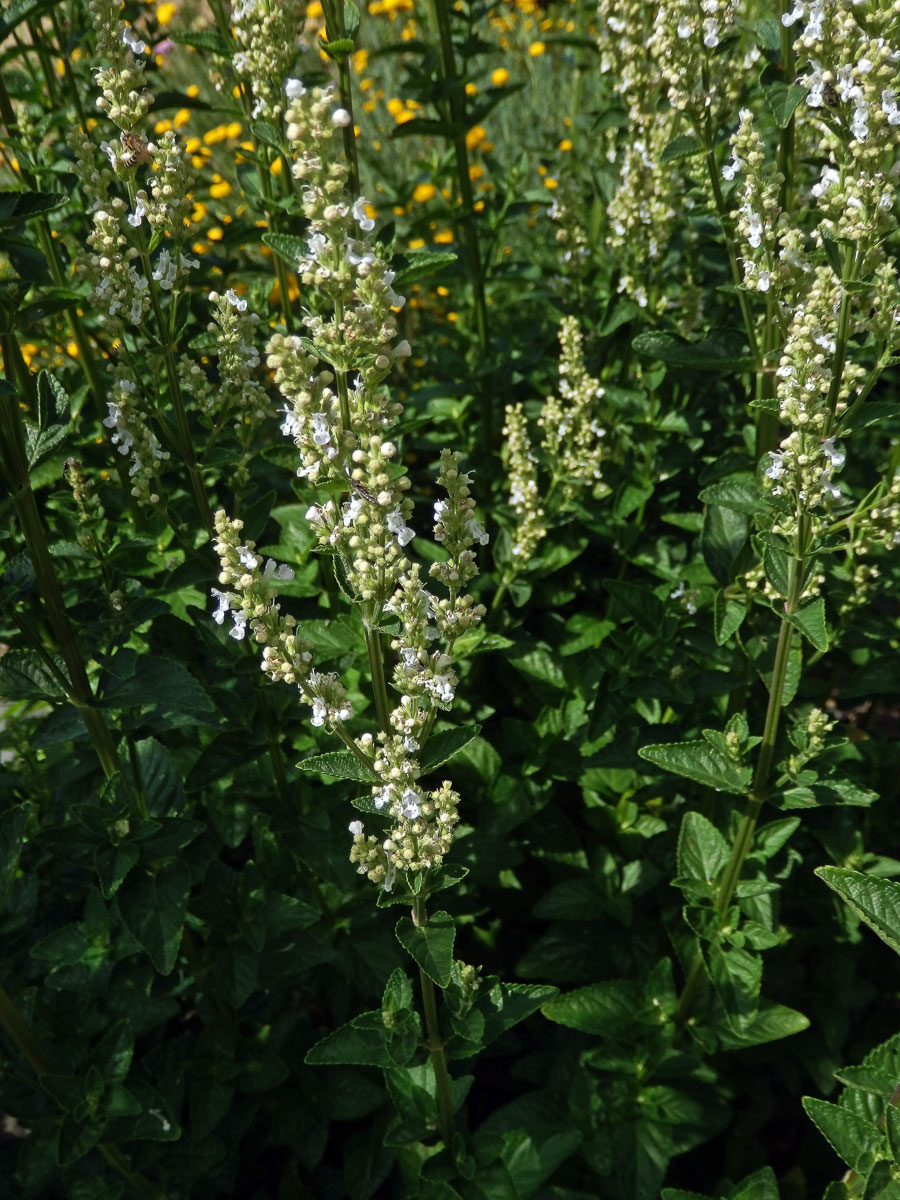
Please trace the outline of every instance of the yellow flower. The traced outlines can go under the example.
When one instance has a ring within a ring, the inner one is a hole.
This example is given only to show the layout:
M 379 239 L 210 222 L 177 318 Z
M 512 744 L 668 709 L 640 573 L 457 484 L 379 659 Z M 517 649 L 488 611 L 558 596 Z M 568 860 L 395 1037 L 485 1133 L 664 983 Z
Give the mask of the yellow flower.
M 202 143 L 199 137 L 194 136 L 188 139 L 185 144 L 185 149 L 188 154 L 194 155 L 201 149 Z
M 192 98 L 196 98 L 199 94 L 199 85 L 195 84 L 190 84 L 186 89 L 186 93 L 188 97 Z
M 437 244 L 452 244 L 454 240 L 453 232 L 449 230 L 440 230 L 434 236 L 434 242 Z
M 396 115 L 395 119 L 398 125 L 403 125 L 415 119 L 415 113 L 409 110 L 405 110 Z
M 414 238 L 409 241 L 408 245 L 410 250 L 415 250 L 420 249 L 424 247 L 425 243 L 424 239 L 420 238 Z
M 209 193 L 211 198 L 217 199 L 227 197 L 231 192 L 231 184 L 225 180 L 218 180 L 210 186 Z
M 558 181 L 554 178 L 547 176 L 543 181 L 545 187 L 550 190 L 555 190 L 558 186 Z
M 487 135 L 485 129 L 480 125 L 475 125 L 466 133 L 466 146 L 468 150 L 472 150 L 479 146 L 485 139 Z
M 477 85 L 473 82 L 468 82 L 465 86 L 465 94 L 470 96 L 477 95 Z
M 66 349 L 67 353 L 72 357 L 77 357 L 79 352 L 77 344 L 73 341 L 71 341 L 67 344 Z
M 221 241 L 224 236 L 224 232 L 220 226 L 214 226 L 208 231 L 207 236 L 212 242 Z
M 240 122 L 236 121 L 229 123 L 226 127 L 226 136 L 231 139 L 236 139 L 240 137 L 242 127 Z
M 187 108 L 181 108 L 175 115 L 173 119 L 173 124 L 176 129 L 179 129 L 189 122 L 191 114 Z
M 396 98 L 388 99 L 386 107 L 388 111 L 391 115 L 396 117 L 404 111 L 404 102 L 400 99 Z
M 420 183 L 414 188 L 413 195 L 413 200 L 417 203 L 423 204 L 432 199 L 436 194 L 437 189 L 433 183 Z
M 450 295 L 450 292 L 448 288 L 440 284 L 436 289 L 437 294 L 442 297 L 446 297 Z
M 170 23 L 176 11 L 176 4 L 169 2 L 158 5 L 156 14 L 160 25 L 165 26 Z
M 320 0 L 311 0 L 306 11 L 308 19 L 316 19 L 322 16 L 323 10 Z
M 559 143 L 559 147 L 560 151 L 567 152 L 572 150 L 573 146 L 571 139 L 566 138 Z
M 528 53 L 532 58 L 536 58 L 542 55 L 546 49 L 545 43 L 541 41 L 536 41 L 531 43 L 528 49 Z
M 279 176 L 283 169 L 283 160 L 280 156 L 272 162 L 269 169 L 271 174 L 275 176 Z
M 172 122 L 167 119 L 157 121 L 154 127 L 154 132 L 158 134 L 164 133 L 172 129 Z
M 366 69 L 368 62 L 368 49 L 362 48 L 357 50 L 353 53 L 352 60 L 354 69 L 357 74 L 363 73 Z
M 495 87 L 500 87 L 504 86 L 509 82 L 510 74 L 506 68 L 501 67 L 494 70 L 491 75 L 491 84 Z
M 484 167 L 479 164 L 472 164 L 469 168 L 469 179 L 474 182 L 480 180 L 484 175 Z

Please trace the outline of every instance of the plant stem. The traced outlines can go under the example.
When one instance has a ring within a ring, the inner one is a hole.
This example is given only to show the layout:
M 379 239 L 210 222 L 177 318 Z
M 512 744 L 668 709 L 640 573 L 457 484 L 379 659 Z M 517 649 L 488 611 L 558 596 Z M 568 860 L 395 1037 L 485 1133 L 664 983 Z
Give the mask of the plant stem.
M 371 626 L 369 622 L 371 618 L 368 614 L 363 613 L 363 622 L 367 651 L 372 679 L 373 690 L 377 716 L 379 724 L 385 733 L 390 733 L 390 706 L 384 672 L 384 663 L 379 630 Z
M 420 966 L 419 972 L 426 1026 L 428 1048 L 434 1070 L 439 1121 L 439 1131 L 446 1148 L 451 1150 L 455 1131 L 451 1081 L 447 1065 L 438 1017 L 435 987 L 433 981 Z M 412 919 L 417 927 L 423 929 L 427 926 L 427 913 L 424 899 L 417 896 L 414 900 Z
M 794 629 L 788 618 L 798 607 L 805 571 L 808 534 L 808 517 L 801 515 L 795 545 L 795 556 L 792 560 L 788 596 L 779 630 L 761 745 L 745 810 L 724 872 L 716 893 L 714 909 L 721 916 L 726 912 L 732 900 L 743 865 L 750 850 L 759 814 L 766 800 L 768 781 L 773 761 Z M 698 949 L 679 999 L 674 1018 L 676 1025 L 681 1026 L 688 1018 L 705 976 L 702 954 Z

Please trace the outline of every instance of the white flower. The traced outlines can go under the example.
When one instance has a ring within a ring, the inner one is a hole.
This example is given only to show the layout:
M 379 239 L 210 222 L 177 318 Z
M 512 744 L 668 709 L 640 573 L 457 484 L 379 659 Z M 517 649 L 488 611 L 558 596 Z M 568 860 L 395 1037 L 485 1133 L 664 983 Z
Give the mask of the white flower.
M 290 99 L 298 99 L 304 96 L 307 90 L 301 80 L 294 78 L 289 78 L 285 81 L 284 88 L 285 94 Z
M 786 13 L 781 16 L 781 22 L 785 27 L 789 27 L 804 17 L 805 9 L 805 4 L 800 0 L 794 0 L 793 8 L 790 13 Z
M 213 620 L 220 626 L 223 624 L 225 615 L 229 612 L 230 608 L 229 594 L 212 587 L 211 592 L 212 596 L 216 598 L 218 603 L 218 608 L 212 615 Z
M 679 23 L 676 30 L 678 37 L 683 40 L 690 38 L 693 31 L 691 23 L 684 17 Z
M 403 358 L 411 356 L 411 348 L 408 340 L 404 339 L 394 348 L 394 358 Z
M 308 238 L 307 243 L 311 255 L 316 261 L 320 261 L 327 249 L 329 244 L 328 238 L 323 233 L 314 233 Z
M 473 542 L 477 542 L 482 545 L 487 545 L 489 541 L 489 536 L 482 525 L 474 517 L 470 517 L 467 524 L 467 533 L 472 538 Z
M 735 150 L 732 150 L 732 160 L 722 168 L 722 177 L 728 181 L 732 181 L 735 177 L 742 169 L 744 164 L 737 154 Z
M 386 517 L 386 524 L 389 531 L 397 537 L 398 544 L 402 547 L 408 544 L 415 536 L 414 531 L 406 524 L 399 505 Z
M 419 802 L 420 796 L 412 789 L 406 789 L 401 798 L 401 812 L 403 816 L 410 820 L 414 820 L 418 818 L 421 811 Z
M 238 546 L 237 551 L 239 559 L 242 565 L 252 570 L 258 567 L 260 560 L 249 550 L 247 546 Z
M 232 611 L 233 623 L 233 628 L 229 631 L 229 635 L 236 640 L 243 640 L 246 634 L 247 617 L 245 613 L 240 610 Z
M 375 253 L 364 243 L 348 237 L 346 244 L 345 252 L 348 262 L 352 265 L 372 265 L 375 261 Z
M 364 503 L 362 499 L 358 497 L 353 497 L 343 508 L 343 515 L 342 519 L 345 527 L 348 527 L 356 521 L 364 507 Z
M 784 453 L 773 451 L 769 451 L 770 461 L 770 465 L 765 472 L 766 477 L 774 481 L 780 479 L 784 473 L 785 469 L 784 464 Z
M 828 459 L 832 468 L 837 469 L 841 468 L 844 464 L 846 460 L 846 456 L 844 452 L 836 447 L 835 438 L 827 438 L 822 443 L 822 452 Z
M 130 26 L 126 26 L 123 30 L 121 36 L 122 43 L 127 46 L 136 54 L 142 54 L 146 52 L 147 48 L 146 43 L 138 37 Z
M 327 716 L 327 708 L 324 702 L 320 697 L 313 698 L 311 724 L 316 727 L 323 727 Z
M 331 120 L 333 125 L 340 128 L 348 126 L 352 120 L 350 114 L 345 108 L 337 108 L 332 114 Z
M 714 18 L 708 18 L 703 21 L 704 27 L 704 35 L 703 39 L 704 45 L 708 48 L 714 48 L 719 44 L 718 29 L 718 21 Z
M 133 227 L 137 228 L 141 225 L 141 221 L 147 210 L 144 201 L 139 195 L 136 200 L 134 212 L 128 214 L 127 219 L 128 223 Z
M 324 412 L 313 414 L 311 420 L 313 431 L 313 439 L 315 443 L 320 446 L 324 446 L 329 444 L 331 440 L 331 433 L 327 416 Z
M 272 579 L 279 581 L 291 581 L 294 577 L 294 570 L 285 564 L 277 565 L 274 559 L 269 558 L 266 562 L 262 578 L 263 585 L 267 585 Z
M 348 827 L 349 831 L 355 836 L 362 836 L 364 827 L 362 821 L 356 820 L 350 823 Z
M 225 294 L 226 300 L 240 312 L 246 311 L 248 305 L 246 300 L 238 296 L 234 289 L 228 289 Z
M 892 89 L 883 89 L 881 99 L 882 110 L 890 125 L 896 125 L 900 124 L 900 110 L 897 105 L 896 92 Z
M 375 221 L 367 213 L 368 201 L 361 195 L 354 203 L 351 210 L 353 218 L 364 232 L 372 231 L 375 226 Z

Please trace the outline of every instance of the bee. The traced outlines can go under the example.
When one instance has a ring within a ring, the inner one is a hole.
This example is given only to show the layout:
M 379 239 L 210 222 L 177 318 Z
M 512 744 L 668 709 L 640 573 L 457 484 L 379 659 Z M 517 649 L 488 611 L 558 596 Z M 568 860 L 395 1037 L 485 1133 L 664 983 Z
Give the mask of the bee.
M 125 166 L 145 165 L 152 161 L 152 156 L 149 151 L 147 140 L 140 135 L 124 131 L 121 136 L 122 149 L 121 160 Z
M 839 102 L 839 97 L 834 87 L 831 83 L 825 82 L 822 87 L 822 96 L 825 103 L 828 107 L 833 108 L 837 107 Z

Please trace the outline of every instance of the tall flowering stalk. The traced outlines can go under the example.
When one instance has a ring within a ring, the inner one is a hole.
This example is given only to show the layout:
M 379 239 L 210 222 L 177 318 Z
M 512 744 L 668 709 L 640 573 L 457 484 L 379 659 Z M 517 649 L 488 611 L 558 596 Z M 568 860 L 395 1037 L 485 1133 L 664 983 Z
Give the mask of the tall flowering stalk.
M 405 301 L 394 289 L 395 275 L 372 234 L 376 223 L 365 198 L 348 195 L 350 172 L 338 141 L 350 118 L 329 87 L 308 88 L 297 78 L 286 80 L 286 134 L 308 224 L 305 250 L 296 267 L 305 289 L 317 291 L 328 307 L 303 316 L 306 335 L 274 334 L 267 345 L 267 362 L 283 401 L 281 430 L 297 449 L 297 475 L 319 494 L 305 514 L 323 552 L 331 556 L 342 589 L 360 610 L 370 668 L 377 729 L 351 733 L 352 706 L 342 679 L 316 668 L 315 647 L 278 601 L 277 582 L 289 579 L 291 571 L 259 556 L 253 542 L 242 539 L 242 523 L 219 511 L 215 517 L 221 588 L 213 589 L 218 624 L 230 615 L 232 638 L 252 637 L 262 648 L 262 668 L 271 679 L 293 683 L 311 712 L 311 723 L 338 736 L 372 782 L 368 811 L 389 821 L 386 834 L 366 834 L 362 821 L 351 821 L 351 862 L 385 893 L 440 865 L 451 846 L 460 798 L 447 779 L 434 789 L 423 782 L 422 753 L 438 714 L 451 708 L 458 682 L 454 668 L 456 643 L 485 613 L 467 590 L 476 573 L 474 545 L 486 543 L 458 452 L 442 451 L 437 482 L 446 496 L 434 505 L 434 536 L 446 552 L 445 560 L 432 563 L 429 573 L 445 594 L 433 591 L 406 551 L 415 538 L 410 480 L 398 464 L 398 446 L 391 436 L 403 409 L 384 385 L 394 364 L 411 354 L 407 341 L 399 340 L 395 316 Z M 452 1138 L 452 1107 L 432 981 L 423 970 L 421 979 L 444 1141 Z M 416 926 L 427 925 L 426 892 L 416 888 L 414 906 Z M 397 696 L 389 699 L 385 651 L 393 656 L 392 680 Z
M 847 494 L 841 478 L 856 417 L 900 343 L 900 295 L 896 265 L 885 249 L 885 237 L 896 229 L 896 187 L 893 171 L 900 135 L 900 113 L 895 102 L 900 88 L 895 13 L 878 4 L 862 13 L 844 0 L 806 4 L 799 2 L 781 20 L 786 31 L 800 25 L 793 47 L 798 81 L 806 90 L 796 114 L 796 158 L 816 164 L 805 195 L 794 183 L 788 188 L 778 166 L 786 161 L 782 153 L 771 161 L 751 110 L 743 110 L 722 175 L 733 187 L 733 214 L 742 284 L 766 303 L 765 346 L 777 337 L 782 344 L 770 387 L 757 402 L 771 416 L 777 445 L 763 454 L 758 471 L 770 504 L 761 534 L 766 580 L 762 595 L 780 617 L 764 723 L 741 822 L 713 901 L 720 916 L 730 908 L 760 813 L 770 794 L 792 650 L 801 635 L 819 651 L 828 647 L 823 602 L 819 595 L 825 578 L 816 568 L 826 553 L 844 549 L 853 565 L 851 607 L 875 577 L 858 561 L 872 543 L 896 544 L 896 462 L 861 501 Z M 677 1020 L 687 1020 L 705 973 L 698 953 L 679 1001 Z M 804 733 L 792 735 L 795 746 L 820 746 L 825 717 L 814 712 Z M 806 760 L 794 755 L 781 764 L 780 784 L 797 779 Z M 800 195 L 803 201 L 786 211 L 785 198 Z

